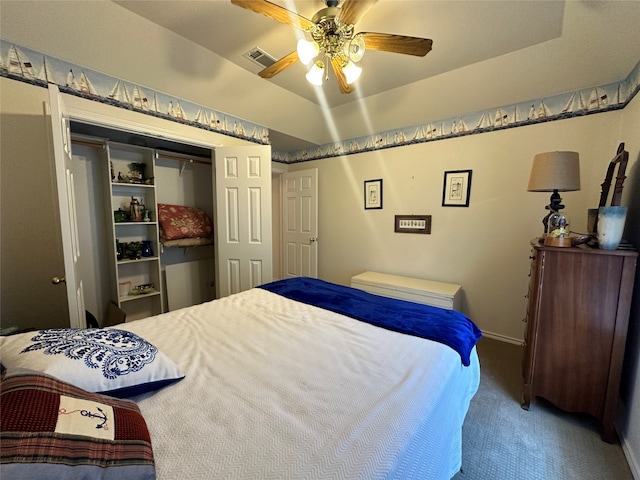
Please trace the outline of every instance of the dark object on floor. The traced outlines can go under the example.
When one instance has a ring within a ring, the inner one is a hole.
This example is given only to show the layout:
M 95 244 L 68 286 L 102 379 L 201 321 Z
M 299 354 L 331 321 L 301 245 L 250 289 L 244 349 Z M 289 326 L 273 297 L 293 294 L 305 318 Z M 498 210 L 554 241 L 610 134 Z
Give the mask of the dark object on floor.
M 90 312 L 86 310 L 86 320 L 87 328 L 99 328 L 99 325 L 97 320 L 95 316 Z

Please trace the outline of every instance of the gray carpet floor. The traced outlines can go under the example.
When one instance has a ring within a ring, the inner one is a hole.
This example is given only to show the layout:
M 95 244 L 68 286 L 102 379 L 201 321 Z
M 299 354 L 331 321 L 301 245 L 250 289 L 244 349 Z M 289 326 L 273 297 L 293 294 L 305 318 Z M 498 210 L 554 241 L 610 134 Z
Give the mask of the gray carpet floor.
M 481 381 L 479 390 L 472 400 L 463 428 L 463 454 L 462 469 L 453 480 L 574 480 L 634 480 L 619 442 L 608 444 L 601 440 L 597 423 L 591 416 L 563 412 L 542 399 L 532 400 L 530 411 L 521 409 L 521 369 L 522 347 L 490 339 L 482 338 L 478 345 L 478 352 L 481 364 Z

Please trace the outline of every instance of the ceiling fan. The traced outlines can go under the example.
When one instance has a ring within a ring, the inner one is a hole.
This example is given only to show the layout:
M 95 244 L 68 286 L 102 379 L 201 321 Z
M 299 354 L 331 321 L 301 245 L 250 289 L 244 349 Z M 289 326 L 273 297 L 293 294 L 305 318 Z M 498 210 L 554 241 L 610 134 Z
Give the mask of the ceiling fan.
M 326 0 L 326 7 L 318 11 L 311 20 L 267 0 L 231 0 L 231 3 L 302 30 L 311 36 L 311 42 L 300 38 L 296 50 L 278 60 L 272 65 L 259 72 L 261 78 L 271 78 L 299 61 L 307 65 L 313 61 L 312 67 L 306 76 L 309 82 L 315 85 L 321 85 L 323 76 L 328 79 L 326 64 L 330 63 L 336 77 L 339 88 L 342 93 L 351 93 L 354 89 L 353 84 L 363 70 L 355 64 L 362 58 L 366 49 L 420 56 L 424 56 L 432 49 L 432 40 L 423 38 L 381 33 L 363 32 L 355 33 L 354 25 L 376 0 L 345 0 L 341 7 L 338 0 Z

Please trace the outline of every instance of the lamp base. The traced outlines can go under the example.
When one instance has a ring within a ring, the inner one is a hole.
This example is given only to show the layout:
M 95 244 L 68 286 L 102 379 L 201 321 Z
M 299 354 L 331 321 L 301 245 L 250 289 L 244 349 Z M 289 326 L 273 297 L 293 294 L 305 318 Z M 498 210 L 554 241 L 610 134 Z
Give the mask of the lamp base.
M 544 239 L 544 245 L 548 246 L 559 247 L 572 247 L 572 241 L 569 236 L 558 237 L 554 237 L 547 235 Z

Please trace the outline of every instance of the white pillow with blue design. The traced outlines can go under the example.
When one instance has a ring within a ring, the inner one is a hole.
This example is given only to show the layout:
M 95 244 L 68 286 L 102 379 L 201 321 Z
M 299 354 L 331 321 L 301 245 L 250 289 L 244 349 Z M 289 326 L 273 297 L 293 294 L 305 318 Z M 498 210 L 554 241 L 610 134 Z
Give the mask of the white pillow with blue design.
M 42 330 L 4 337 L 0 337 L 0 361 L 7 370 L 6 375 L 11 376 L 12 369 L 24 368 L 38 371 L 52 376 L 88 391 L 123 398 L 157 390 L 182 379 L 184 375 L 175 363 L 153 345 L 132 332 L 111 328 L 97 328 L 83 329 L 68 328 Z

